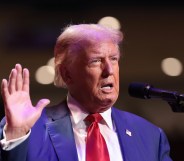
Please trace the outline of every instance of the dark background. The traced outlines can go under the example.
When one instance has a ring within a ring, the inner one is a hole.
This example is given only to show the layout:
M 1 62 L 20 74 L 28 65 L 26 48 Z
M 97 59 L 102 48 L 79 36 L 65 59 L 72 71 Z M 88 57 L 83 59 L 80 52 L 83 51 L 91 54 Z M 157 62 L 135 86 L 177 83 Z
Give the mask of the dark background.
M 174 113 L 166 102 L 157 99 L 147 100 L 143 100 L 132 98 L 128 95 L 128 87 L 129 83 L 134 81 L 151 83 L 156 87 L 180 92 L 184 93 L 184 73 L 177 77 L 170 77 L 164 74 L 161 69 L 161 60 L 168 57 L 174 57 L 180 60 L 184 66 L 184 6 L 183 2 L 175 1 L 137 1 L 133 0 L 127 1 L 109 0 L 103 1 L 98 0 L 88 1 L 81 0 L 47 1 L 11 1 L 0 1 L 0 79 L 8 77 L 10 70 L 14 67 L 15 63 L 20 63 L 25 67 L 29 68 L 31 73 L 31 96 L 34 104 L 41 98 L 46 97 L 51 100 L 51 104 L 56 104 L 66 96 L 66 90 L 57 88 L 52 85 L 42 85 L 37 83 L 34 76 L 37 69 L 41 66 L 46 64 L 49 59 L 53 57 L 53 49 L 56 39 L 60 33 L 62 28 L 69 24 L 90 23 L 97 23 L 103 16 L 112 16 L 117 18 L 121 24 L 121 29 L 125 36 L 121 51 L 123 55 L 121 59 L 120 68 L 121 89 L 119 99 L 116 104 L 116 107 L 136 114 L 143 117 L 164 129 L 168 137 L 171 147 L 171 156 L 174 161 L 184 161 L 183 153 L 184 141 L 184 113 Z M 2 99 L 0 100 L 1 106 L 1 118 L 4 116 Z

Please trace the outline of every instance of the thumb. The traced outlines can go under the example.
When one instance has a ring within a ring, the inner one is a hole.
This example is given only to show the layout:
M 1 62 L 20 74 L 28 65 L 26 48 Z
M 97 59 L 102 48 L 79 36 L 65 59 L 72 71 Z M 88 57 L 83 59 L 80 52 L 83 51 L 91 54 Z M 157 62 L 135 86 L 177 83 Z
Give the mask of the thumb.
M 50 100 L 48 99 L 42 99 L 40 100 L 39 100 L 36 106 L 37 110 L 38 110 L 42 111 L 44 107 L 46 107 L 50 102 Z

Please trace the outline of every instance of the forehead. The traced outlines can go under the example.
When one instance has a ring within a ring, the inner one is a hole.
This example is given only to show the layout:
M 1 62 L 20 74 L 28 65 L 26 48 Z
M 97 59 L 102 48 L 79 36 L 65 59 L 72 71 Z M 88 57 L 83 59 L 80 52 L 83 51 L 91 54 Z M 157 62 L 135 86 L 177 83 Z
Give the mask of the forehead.
M 116 44 L 112 42 L 108 41 L 106 42 L 102 42 L 96 43 L 92 45 L 87 47 L 85 51 L 86 55 L 98 55 L 103 54 L 101 55 L 106 54 L 120 54 L 119 50 L 119 46 Z

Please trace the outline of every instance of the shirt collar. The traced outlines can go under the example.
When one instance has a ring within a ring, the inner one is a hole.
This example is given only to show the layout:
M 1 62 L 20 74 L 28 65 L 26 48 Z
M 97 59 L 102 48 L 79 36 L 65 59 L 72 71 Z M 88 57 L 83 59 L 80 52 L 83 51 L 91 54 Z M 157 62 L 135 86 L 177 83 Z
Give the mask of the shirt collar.
M 82 108 L 82 107 L 68 92 L 67 99 L 67 104 L 70 110 L 72 117 L 73 124 L 75 125 L 79 124 L 79 122 L 83 121 L 88 114 L 88 113 L 85 112 L 81 110 Z
M 70 94 L 71 93 L 68 93 L 67 98 L 67 104 L 71 112 L 72 117 L 72 121 L 74 125 L 77 125 L 78 124 L 85 119 L 88 114 L 88 113 L 85 112 L 80 109 L 83 109 L 79 102 L 76 102 L 78 101 L 74 99 Z M 108 126 L 109 128 L 113 130 L 114 129 L 113 126 L 111 114 L 111 108 L 109 108 L 109 109 L 102 113 L 100 113 L 104 120 Z

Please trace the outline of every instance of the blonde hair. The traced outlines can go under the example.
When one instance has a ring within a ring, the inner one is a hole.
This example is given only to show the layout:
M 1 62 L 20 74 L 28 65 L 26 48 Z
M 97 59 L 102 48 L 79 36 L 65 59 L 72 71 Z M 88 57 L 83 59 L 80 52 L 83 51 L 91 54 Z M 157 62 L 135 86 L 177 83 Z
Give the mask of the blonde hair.
M 65 87 L 66 89 L 66 84 L 63 79 L 60 70 L 63 64 L 67 65 L 71 63 L 72 60 L 73 62 L 75 57 L 76 58 L 79 52 L 88 48 L 92 45 L 98 44 L 99 42 L 103 42 L 107 40 L 111 41 L 115 44 L 119 45 L 123 38 L 123 34 L 119 30 L 115 30 L 111 28 L 107 28 L 107 27 L 96 24 L 81 24 L 79 25 L 71 25 L 65 28 L 64 30 L 58 38 L 56 42 L 55 49 L 54 48 L 55 64 L 55 78 L 54 82 L 56 86 L 61 87 Z

